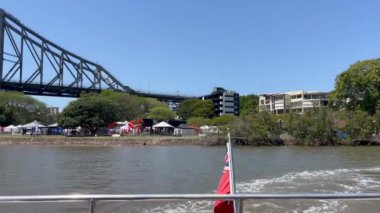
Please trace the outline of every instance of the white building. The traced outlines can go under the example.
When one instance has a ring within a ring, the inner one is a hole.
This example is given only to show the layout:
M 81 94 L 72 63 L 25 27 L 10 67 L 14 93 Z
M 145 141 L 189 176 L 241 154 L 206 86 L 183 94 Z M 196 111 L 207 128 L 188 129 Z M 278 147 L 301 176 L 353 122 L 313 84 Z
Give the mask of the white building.
M 272 94 L 264 94 L 260 95 L 259 100 L 259 110 L 260 112 L 264 111 L 268 111 L 274 114 L 278 114 L 287 113 L 292 111 L 294 112 L 303 113 L 307 110 L 311 109 L 315 107 L 323 107 L 327 106 L 328 102 L 328 92 L 304 91 L 294 91 L 292 92 Z

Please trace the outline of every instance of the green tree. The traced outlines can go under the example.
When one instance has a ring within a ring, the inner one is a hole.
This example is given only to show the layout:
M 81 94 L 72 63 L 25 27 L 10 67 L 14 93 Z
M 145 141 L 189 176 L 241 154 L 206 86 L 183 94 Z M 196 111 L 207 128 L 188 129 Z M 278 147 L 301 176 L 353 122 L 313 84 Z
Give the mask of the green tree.
M 210 100 L 199 100 L 192 106 L 192 110 L 191 117 L 197 117 L 210 118 L 214 117 L 214 106 L 212 101 Z
M 374 132 L 374 130 L 375 125 L 372 121 L 377 120 L 371 116 L 370 116 L 365 112 L 358 110 L 357 111 L 348 113 L 347 122 L 347 124 L 344 129 L 348 134 L 351 140 L 357 139 L 361 140 L 362 139 L 368 139 Z
M 192 116 L 193 105 L 196 105 L 194 104 L 200 100 L 196 99 L 188 99 L 190 100 L 186 100 L 182 101 L 177 111 L 178 116 L 183 119 L 186 120 Z
M 168 107 L 166 103 L 153 98 L 144 98 L 143 101 L 143 105 L 145 110 L 148 112 L 150 111 L 150 109 L 157 107 Z
M 161 102 L 156 99 L 152 98 L 145 98 L 132 95 L 125 93 L 121 93 L 109 90 L 105 90 L 100 93 L 100 96 L 108 99 L 115 103 L 117 106 L 118 117 L 122 120 L 133 120 L 137 118 L 145 118 L 150 112 L 154 108 L 160 107 L 169 109 L 165 102 Z M 84 94 L 83 98 L 84 97 L 90 95 L 90 96 L 95 94 Z
M 240 96 L 239 100 L 240 110 L 240 115 L 244 115 L 242 116 L 252 113 L 257 113 L 258 111 L 259 98 L 257 95 L 251 94 L 252 95 Z
M 3 119 L 7 120 L 6 124 L 10 122 L 13 124 L 23 124 L 37 120 L 43 123 L 46 123 L 47 119 L 48 112 L 47 108 L 45 104 L 31 97 L 18 92 L 0 92 L 0 105 L 3 109 Z
M 245 116 L 241 116 L 237 119 L 235 121 L 231 129 L 231 134 L 238 138 L 244 138 L 248 143 L 253 144 L 259 145 L 270 144 L 276 143 L 279 137 L 279 126 L 276 120 L 276 117 L 268 112 L 264 112 L 260 113 L 250 114 Z
M 15 121 L 13 117 L 13 113 L 8 106 L 0 106 L 0 126 L 7 126 L 11 124 Z
M 166 106 L 157 106 L 150 109 L 148 116 L 150 118 L 159 121 L 167 121 L 175 118 L 175 113 L 172 111 Z
M 212 125 L 212 123 L 211 119 L 207 118 L 199 117 L 192 117 L 187 120 L 188 125 L 192 126 L 201 127 L 199 126 L 209 125 L 207 126 Z
M 108 90 L 104 90 L 106 91 L 103 91 L 99 94 L 91 94 L 85 95 L 82 97 L 91 96 L 96 96 L 103 97 L 111 102 L 116 105 L 116 109 L 115 110 L 117 113 L 117 117 L 121 120 L 132 120 L 137 118 L 141 118 L 145 117 L 148 111 L 148 109 L 145 105 L 144 98 L 133 95 Z
M 188 118 L 195 117 L 212 118 L 214 115 L 214 106 L 212 101 L 210 100 L 190 99 L 192 100 L 186 100 L 181 103 L 177 112 L 177 113 L 182 119 L 187 120 Z
M 345 108 L 349 110 L 355 110 L 359 109 L 367 112 L 372 115 L 375 113 L 376 109 L 380 102 L 380 59 L 374 59 L 372 60 L 360 61 L 350 66 L 348 70 L 345 71 L 337 76 L 335 84 L 335 88 L 332 92 L 330 96 L 330 102 L 334 107 L 338 107 Z
M 223 116 L 215 117 L 212 119 L 212 125 L 216 126 L 220 126 L 231 125 L 235 119 L 235 117 L 230 115 L 221 115 Z
M 119 120 L 118 113 L 118 107 L 116 103 L 105 97 L 100 95 L 89 95 L 77 99 L 77 100 L 70 103 L 63 111 L 60 116 L 58 123 L 64 127 L 75 127 L 79 126 L 88 128 L 94 135 L 98 127 L 104 127 L 114 121 Z
M 336 139 L 334 129 L 334 121 L 332 111 L 325 109 L 321 109 L 315 108 L 315 109 L 308 111 L 304 114 L 300 114 L 292 113 L 280 115 L 275 115 L 268 112 L 257 113 L 253 113 L 235 118 L 233 125 L 231 125 L 231 131 L 234 136 L 240 138 L 244 138 L 248 143 L 260 145 L 263 144 L 276 144 L 274 145 L 282 144 L 282 134 L 286 133 L 294 138 L 297 142 L 306 143 L 312 145 L 319 145 L 336 144 Z
M 331 111 L 327 109 L 321 108 L 315 108 L 315 109 L 308 111 L 304 114 L 290 113 L 285 119 L 284 123 L 284 127 L 287 131 L 289 135 L 293 136 L 293 137 L 311 145 L 319 144 L 322 145 L 332 144 L 332 145 L 336 144 L 336 139 L 334 129 L 333 115 Z
M 80 126 L 88 128 L 94 133 L 98 127 L 104 127 L 114 121 L 133 120 L 137 118 L 144 118 L 148 116 L 158 120 L 164 120 L 173 119 L 176 115 L 171 111 L 166 104 L 155 99 L 151 98 L 144 98 L 125 93 L 121 93 L 109 90 L 105 90 L 100 93 L 83 93 L 80 98 L 70 103 L 63 111 L 59 119 L 60 124 L 66 127 L 75 127 Z

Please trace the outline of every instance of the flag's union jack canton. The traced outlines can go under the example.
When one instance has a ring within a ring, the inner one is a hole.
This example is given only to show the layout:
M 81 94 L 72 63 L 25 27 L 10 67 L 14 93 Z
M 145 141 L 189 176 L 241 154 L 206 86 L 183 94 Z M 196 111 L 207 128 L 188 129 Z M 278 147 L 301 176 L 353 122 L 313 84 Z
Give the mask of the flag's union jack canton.
M 217 194 L 229 194 L 231 193 L 230 180 L 230 173 L 229 156 L 227 151 L 225 158 L 225 164 L 220 181 L 217 190 Z M 216 200 L 214 204 L 214 213 L 232 213 L 234 212 L 233 205 L 233 201 L 221 200 Z

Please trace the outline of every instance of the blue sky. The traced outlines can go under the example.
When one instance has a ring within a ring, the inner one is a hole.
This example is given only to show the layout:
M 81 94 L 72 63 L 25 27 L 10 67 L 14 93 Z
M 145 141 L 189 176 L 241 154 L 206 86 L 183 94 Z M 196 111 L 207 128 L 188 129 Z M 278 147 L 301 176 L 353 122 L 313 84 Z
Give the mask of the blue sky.
M 98 63 L 105 67 L 123 83 L 135 89 L 156 92 L 165 92 L 192 95 L 201 95 L 209 93 L 215 85 L 236 91 L 243 95 L 282 92 L 297 90 L 308 90 L 329 91 L 333 89 L 336 76 L 357 61 L 379 57 L 380 47 L 380 26 L 379 1 L 323 0 L 314 1 L 294 0 L 271 1 L 179 0 L 129 0 L 85 1 L 67 0 L 63 1 L 43 0 L 0 0 L 0 7 L 14 15 L 30 28 L 59 45 L 81 56 Z M 46 98 L 39 98 L 50 105 L 63 107 L 69 101 L 61 98 Z

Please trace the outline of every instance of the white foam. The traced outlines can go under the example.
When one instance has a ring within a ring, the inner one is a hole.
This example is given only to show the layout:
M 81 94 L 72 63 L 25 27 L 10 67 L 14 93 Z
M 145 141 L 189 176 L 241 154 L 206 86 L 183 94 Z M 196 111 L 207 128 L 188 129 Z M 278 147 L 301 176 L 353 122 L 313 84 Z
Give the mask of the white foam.
M 342 191 L 329 191 L 332 192 L 358 192 L 367 189 L 380 188 L 380 175 L 377 181 L 371 177 L 360 174 L 366 171 L 380 171 L 379 166 L 374 168 L 352 169 L 322 170 L 312 171 L 293 172 L 286 174 L 280 177 L 269 179 L 260 179 L 244 182 L 237 184 L 237 191 L 244 193 L 254 193 L 265 192 L 268 188 L 275 189 L 282 189 L 280 190 L 286 189 L 286 193 L 290 193 L 294 190 L 299 189 L 302 185 L 319 184 L 318 189 L 312 191 L 325 190 L 322 186 L 326 185 L 331 189 L 331 184 L 335 184 L 339 188 L 345 189 Z M 277 186 L 282 183 L 286 183 L 286 185 Z M 306 193 L 311 191 L 305 191 Z
M 187 213 L 191 212 L 208 213 L 212 208 L 213 202 L 211 201 L 187 201 L 183 203 L 171 203 L 167 204 L 164 206 L 159 206 L 151 209 L 147 209 L 141 211 L 147 213 Z
M 380 190 L 380 177 L 377 175 L 372 173 L 380 172 L 380 167 L 375 167 L 373 168 L 366 168 L 344 169 L 328 170 L 306 171 L 288 173 L 282 176 L 270 179 L 260 179 L 239 183 L 237 186 L 238 192 L 247 193 L 326 193 L 356 193 Z M 304 212 L 332 212 L 341 211 L 349 206 L 345 203 L 347 202 L 331 200 L 319 200 L 311 206 L 307 208 Z M 309 189 L 311 185 L 316 185 L 317 187 L 313 189 Z M 363 174 L 367 172 L 372 172 L 370 176 Z M 296 203 L 302 204 L 303 201 L 296 201 Z M 292 211 L 287 208 L 287 212 Z M 373 179 L 374 175 L 377 179 Z M 303 190 L 309 190 L 307 191 L 301 191 Z
M 373 173 L 380 172 L 380 167 L 366 168 L 344 169 L 328 170 L 306 171 L 288 173 L 282 176 L 269 179 L 260 179 L 237 183 L 237 192 L 240 193 L 326 193 L 352 193 L 365 192 L 371 190 L 380 190 L 380 177 Z M 251 209 L 268 209 L 268 212 L 303 212 L 307 213 L 322 212 L 341 212 L 350 206 L 348 201 L 326 200 L 315 200 L 311 201 L 297 200 L 277 201 L 272 202 L 254 201 L 245 202 L 244 207 Z M 210 212 L 212 209 L 213 201 L 188 201 L 180 203 L 172 203 L 145 210 L 142 212 L 164 212 L 168 213 L 195 212 Z M 370 171 L 371 175 L 362 174 Z
M 348 205 L 341 201 L 331 200 L 326 201 L 322 200 L 319 201 L 320 205 L 318 205 L 312 206 L 301 212 L 306 213 L 311 213 L 328 212 L 343 212 L 347 207 L 348 209 Z

